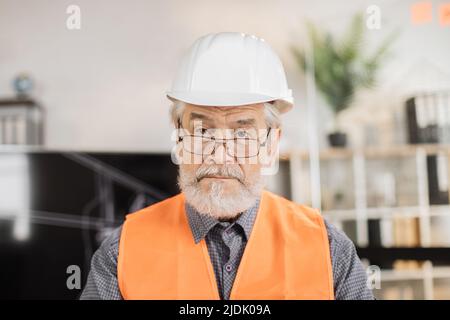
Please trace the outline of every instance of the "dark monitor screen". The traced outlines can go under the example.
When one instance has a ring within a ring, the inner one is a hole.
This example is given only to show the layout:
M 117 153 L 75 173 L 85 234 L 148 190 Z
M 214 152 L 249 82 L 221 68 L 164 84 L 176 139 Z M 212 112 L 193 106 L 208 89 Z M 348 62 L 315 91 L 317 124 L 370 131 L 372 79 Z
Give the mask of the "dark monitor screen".
M 69 276 L 67 269 L 70 265 L 80 266 L 82 281 L 84 285 L 89 269 L 90 258 L 101 242 L 111 231 L 122 223 L 126 214 L 144 207 L 178 193 L 177 180 L 177 167 L 171 160 L 170 154 L 128 153 L 99 153 L 40 151 L 0 152 L 0 280 L 1 286 L 0 299 L 76 299 L 82 291 L 78 289 L 69 289 L 66 283 Z

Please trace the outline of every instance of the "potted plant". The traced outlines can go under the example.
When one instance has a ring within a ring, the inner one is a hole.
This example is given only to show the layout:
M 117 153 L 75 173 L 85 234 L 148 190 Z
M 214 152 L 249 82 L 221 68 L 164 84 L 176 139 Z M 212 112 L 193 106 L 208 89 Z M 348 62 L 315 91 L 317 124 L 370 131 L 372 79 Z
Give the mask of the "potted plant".
M 310 23 L 306 24 L 311 45 L 311 57 L 313 61 L 313 68 L 308 67 L 306 51 L 292 46 L 292 51 L 303 72 L 311 72 L 314 68 L 314 74 L 316 85 L 333 112 L 334 116 L 333 130 L 328 136 L 330 145 L 334 147 L 345 147 L 347 140 L 346 135 L 340 126 L 338 114 L 350 106 L 356 91 L 362 88 L 370 88 L 374 86 L 377 72 L 387 54 L 388 48 L 394 38 L 394 34 L 389 35 L 378 48 L 371 54 L 365 54 L 363 49 L 365 42 L 365 27 L 363 15 L 357 13 L 353 18 L 348 28 L 341 39 L 335 39 L 330 32 L 320 31 Z

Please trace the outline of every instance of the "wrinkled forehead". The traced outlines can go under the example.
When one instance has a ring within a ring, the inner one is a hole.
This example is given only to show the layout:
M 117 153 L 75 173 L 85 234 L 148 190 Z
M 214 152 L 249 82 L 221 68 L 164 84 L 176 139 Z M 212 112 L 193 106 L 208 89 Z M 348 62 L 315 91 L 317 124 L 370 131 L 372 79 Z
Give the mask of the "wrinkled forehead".
M 239 127 L 250 127 L 261 128 L 265 127 L 264 114 L 264 105 L 260 104 L 226 107 L 202 106 L 187 104 L 183 116 L 183 124 L 191 126 L 195 123 L 202 123 L 211 127 L 221 127 L 225 128 L 228 127 L 232 128 Z

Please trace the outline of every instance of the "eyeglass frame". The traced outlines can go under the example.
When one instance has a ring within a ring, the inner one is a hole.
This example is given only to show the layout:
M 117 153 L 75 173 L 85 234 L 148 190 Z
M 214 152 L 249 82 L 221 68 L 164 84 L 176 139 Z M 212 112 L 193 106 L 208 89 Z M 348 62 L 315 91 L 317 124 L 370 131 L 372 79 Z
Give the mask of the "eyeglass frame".
M 258 152 L 254 155 L 246 157 L 239 157 L 235 155 L 230 155 L 227 146 L 228 146 L 228 142 L 227 141 L 231 140 L 235 140 L 238 138 L 226 139 L 217 139 L 214 137 L 209 138 L 215 141 L 214 146 L 210 154 L 199 154 L 189 151 L 184 148 L 183 138 L 187 136 L 191 137 L 204 138 L 203 136 L 200 136 L 192 134 L 184 135 L 182 136 L 178 135 L 178 138 L 177 143 L 179 142 L 183 143 L 183 149 L 191 154 L 204 156 L 211 155 L 215 152 L 217 143 L 219 143 L 218 140 L 221 140 L 222 145 L 225 144 L 225 148 L 228 155 L 235 158 L 247 159 L 259 156 L 260 151 L 261 147 L 263 147 L 267 144 L 268 140 L 272 127 L 268 127 L 266 138 L 264 142 L 262 143 L 258 143 Z M 187 129 L 182 127 L 180 118 L 178 121 L 177 130 L 183 129 L 185 130 L 189 130 Z M 253 138 L 247 140 L 255 140 L 260 141 L 259 137 L 255 139 Z

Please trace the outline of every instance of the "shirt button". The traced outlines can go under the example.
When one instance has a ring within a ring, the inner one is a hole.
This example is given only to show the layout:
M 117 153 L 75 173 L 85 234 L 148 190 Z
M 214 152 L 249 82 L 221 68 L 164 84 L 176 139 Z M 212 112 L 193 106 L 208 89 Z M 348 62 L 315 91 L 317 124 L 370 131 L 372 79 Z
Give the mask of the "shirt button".
M 232 268 L 232 266 L 230 265 L 226 265 L 225 268 L 227 272 L 231 272 Z

